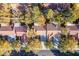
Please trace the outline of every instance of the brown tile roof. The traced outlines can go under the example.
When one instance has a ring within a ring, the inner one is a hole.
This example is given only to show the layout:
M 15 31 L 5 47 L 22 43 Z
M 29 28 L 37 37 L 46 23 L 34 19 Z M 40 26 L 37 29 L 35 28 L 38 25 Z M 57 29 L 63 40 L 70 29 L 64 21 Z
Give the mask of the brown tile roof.
M 47 30 L 61 30 L 61 28 L 57 26 L 57 28 L 55 25 L 51 24 L 47 24 Z M 79 25 L 74 25 L 72 26 L 66 26 L 66 29 L 72 30 L 76 30 L 74 31 L 79 30 Z M 35 28 L 37 30 L 45 30 L 45 26 L 33 26 L 33 28 Z
M 44 30 L 46 29 L 42 26 L 35 26 L 31 27 L 34 28 L 36 30 Z
M 47 30 L 60 30 L 60 28 L 55 26 L 56 25 L 51 24 L 47 24 Z M 33 28 L 35 28 L 37 30 L 45 30 L 46 28 L 46 26 L 33 26 Z
M 60 27 L 57 26 L 57 28 L 55 25 L 51 24 L 47 24 L 47 30 L 60 30 Z
M 75 25 L 73 26 L 69 26 L 65 27 L 68 28 L 70 30 L 76 30 L 74 31 L 79 30 L 79 25 Z
M 4 26 L 0 27 L 0 34 L 3 35 L 13 35 L 22 36 L 24 33 L 25 35 L 26 27 L 20 26 L 21 27 L 16 27 L 13 29 L 12 30 L 11 26 Z
M 26 32 L 27 29 L 25 27 L 21 26 L 19 27 L 15 27 L 15 31 L 18 32 Z
M 12 30 L 11 26 L 1 26 L 0 29 L 0 31 L 12 31 Z

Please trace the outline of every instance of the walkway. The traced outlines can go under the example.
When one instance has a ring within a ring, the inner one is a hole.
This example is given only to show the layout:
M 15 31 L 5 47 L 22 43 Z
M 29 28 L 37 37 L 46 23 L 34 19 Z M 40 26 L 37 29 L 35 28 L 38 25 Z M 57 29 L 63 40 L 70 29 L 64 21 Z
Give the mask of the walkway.
M 45 45 L 44 46 L 44 42 L 41 42 L 42 48 L 42 50 L 48 50 L 50 49 L 47 49 Z

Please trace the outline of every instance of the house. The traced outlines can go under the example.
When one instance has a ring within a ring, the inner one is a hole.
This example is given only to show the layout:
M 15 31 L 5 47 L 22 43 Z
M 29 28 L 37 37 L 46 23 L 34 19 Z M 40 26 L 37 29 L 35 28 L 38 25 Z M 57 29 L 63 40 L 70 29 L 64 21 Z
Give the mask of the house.
M 42 41 L 46 40 L 46 31 L 44 27 L 42 26 L 33 26 L 33 28 L 37 31 L 37 35 L 40 36 L 40 37 Z
M 21 26 L 21 24 L 19 23 L 14 23 L 13 25 L 13 29 L 15 32 L 16 36 L 23 36 L 21 35 L 26 34 L 26 30 L 27 30 L 25 26 Z
M 18 27 L 15 27 L 15 30 L 16 36 L 23 36 L 21 35 L 26 34 L 26 28 L 22 26 Z
M 47 37 L 48 39 L 49 37 L 49 39 L 54 36 L 61 33 L 61 28 L 58 26 L 53 25 L 55 24 L 47 24 L 47 27 L 46 25 L 44 26 L 33 26 L 33 28 L 37 31 L 38 35 L 40 35 L 41 40 L 44 40 L 45 41 Z M 79 25 L 67 25 L 66 27 L 67 31 L 68 29 L 69 35 L 73 35 L 74 37 L 76 34 L 78 39 L 79 37 Z
M 66 26 L 67 29 L 69 33 L 69 35 L 73 35 L 74 37 L 76 34 L 79 39 L 79 25 L 72 25 L 70 26 Z
M 19 40 L 20 38 L 20 41 L 24 43 L 24 42 L 28 41 L 25 39 L 27 39 L 26 35 L 27 27 L 23 26 L 22 27 L 20 23 L 14 23 L 13 25 L 13 29 L 15 32 L 15 33 L 18 38 Z
M 38 35 L 40 35 L 41 40 L 44 41 L 48 38 L 50 38 L 55 35 L 59 33 L 61 33 L 60 27 L 56 26 L 52 24 L 47 24 L 47 27 L 46 25 L 44 26 L 33 26 L 33 28 L 37 31 Z
M 16 38 L 15 30 L 14 32 L 12 28 L 10 27 L 12 26 L 1 26 L 0 29 L 0 34 L 1 36 L 9 41 L 15 40 Z
M 49 37 L 50 38 L 53 36 L 58 35 L 56 34 L 61 33 L 61 31 L 60 27 L 53 24 L 47 24 L 47 34 Z
M 15 31 L 12 30 L 11 26 L 1 26 L 0 29 L 0 35 L 4 36 L 6 35 L 10 36 L 8 35 L 14 35 L 15 37 Z
M 11 25 L 7 26 L 1 26 L 0 29 L 0 35 L 4 37 L 6 36 L 7 38 L 12 39 L 16 39 L 16 36 L 20 38 L 20 40 L 22 36 L 23 37 L 26 33 L 26 27 L 22 26 L 16 25 L 16 22 L 14 26 L 15 27 L 9 26 Z
M 16 36 L 20 39 L 21 42 L 26 42 L 27 40 L 25 39 L 27 39 L 26 35 L 26 31 L 27 29 L 23 26 L 19 26 L 21 27 L 15 27 L 15 32 Z

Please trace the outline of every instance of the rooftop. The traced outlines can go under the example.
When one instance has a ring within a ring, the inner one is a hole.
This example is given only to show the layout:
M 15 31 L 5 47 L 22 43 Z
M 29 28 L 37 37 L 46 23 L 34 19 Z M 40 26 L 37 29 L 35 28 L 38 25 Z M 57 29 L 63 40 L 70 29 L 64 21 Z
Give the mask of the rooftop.
M 74 31 L 79 30 L 79 25 L 74 25 L 73 26 L 69 26 L 65 27 L 68 28 L 70 30 L 76 30 Z
M 26 32 L 26 28 L 22 26 L 18 27 L 15 27 L 16 32 Z
M 52 24 L 47 24 L 47 30 L 60 30 L 60 28 L 59 27 Z M 33 26 L 33 28 L 35 28 L 37 30 L 46 30 L 46 26 Z
M 11 26 L 1 26 L 0 29 L 0 31 L 12 31 L 12 30 Z
M 47 24 L 47 30 L 60 30 L 60 27 L 57 26 L 53 24 Z
M 1 26 L 0 29 L 0 31 L 13 31 L 13 29 L 11 26 Z M 20 26 L 19 27 L 15 27 L 14 30 L 15 28 L 16 32 L 25 32 L 26 31 L 26 27 Z

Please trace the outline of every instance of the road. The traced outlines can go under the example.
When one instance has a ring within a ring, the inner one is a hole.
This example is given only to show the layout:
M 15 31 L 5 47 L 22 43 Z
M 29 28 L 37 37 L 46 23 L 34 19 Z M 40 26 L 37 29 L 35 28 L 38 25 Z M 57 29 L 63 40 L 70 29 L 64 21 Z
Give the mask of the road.
M 36 53 L 38 56 L 53 56 L 54 54 L 49 50 L 42 50 Z
M 77 51 L 74 53 L 66 52 L 68 53 L 62 53 L 58 50 L 41 50 L 35 54 L 39 55 L 37 56 L 79 56 L 79 52 Z

